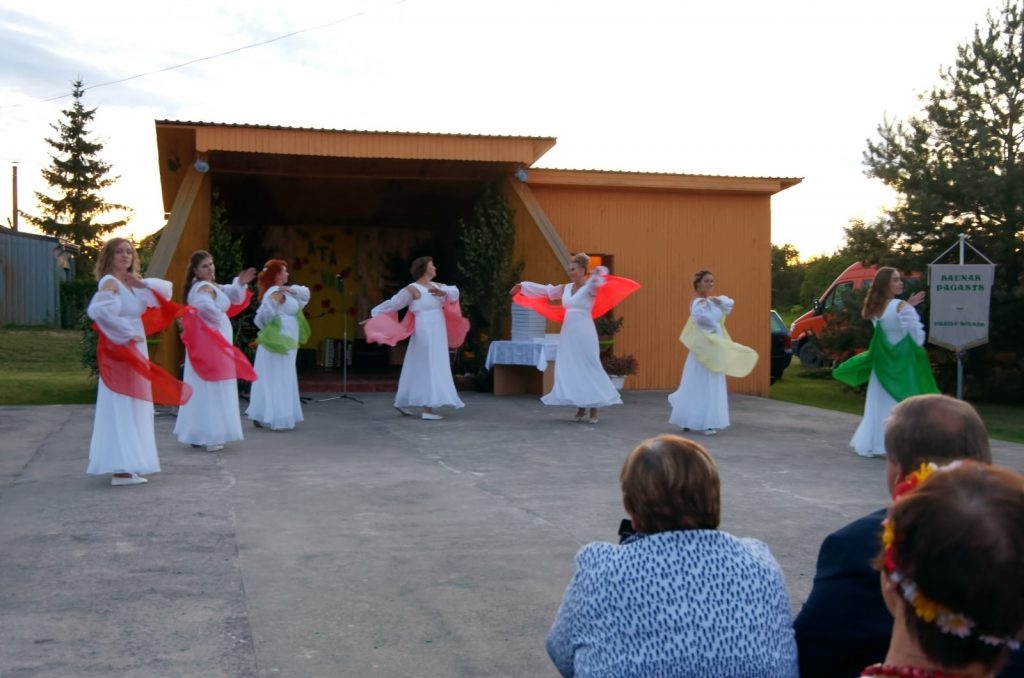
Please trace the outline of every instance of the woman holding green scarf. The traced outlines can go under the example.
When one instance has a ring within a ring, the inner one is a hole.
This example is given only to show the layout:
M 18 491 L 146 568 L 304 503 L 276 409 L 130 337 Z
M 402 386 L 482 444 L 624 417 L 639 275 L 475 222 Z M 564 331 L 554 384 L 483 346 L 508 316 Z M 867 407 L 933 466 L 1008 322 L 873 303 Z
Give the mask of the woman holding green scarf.
M 255 323 L 260 330 L 257 341 L 258 345 L 254 366 L 260 378 L 252 384 L 247 415 L 257 427 L 268 427 L 274 430 L 290 430 L 303 420 L 295 365 L 298 346 L 309 338 L 310 327 L 302 312 L 310 297 L 309 288 L 298 285 L 287 285 L 288 277 L 287 263 L 279 259 L 270 259 L 258 275 L 261 304 L 256 314 Z
M 853 387 L 868 383 L 863 419 L 849 443 L 859 455 L 867 457 L 885 457 L 884 436 L 885 422 L 895 405 L 909 396 L 939 392 L 923 344 L 925 340 L 924 328 L 915 307 L 924 300 L 925 292 L 919 291 L 904 301 L 898 298 L 905 286 L 899 271 L 891 267 L 880 267 L 876 273 L 862 309 L 862 316 L 874 324 L 874 332 L 868 350 L 842 363 L 832 372 L 835 378 Z

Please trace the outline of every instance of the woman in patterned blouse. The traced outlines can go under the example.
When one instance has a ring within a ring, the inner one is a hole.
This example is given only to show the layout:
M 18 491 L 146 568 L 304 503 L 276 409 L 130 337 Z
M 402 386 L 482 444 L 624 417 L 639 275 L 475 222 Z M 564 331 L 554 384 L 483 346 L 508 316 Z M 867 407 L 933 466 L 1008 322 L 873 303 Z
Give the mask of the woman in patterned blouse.
M 606 677 L 797 677 L 797 654 L 783 572 L 766 545 L 754 539 L 734 537 L 717 529 L 720 518 L 720 482 L 716 465 L 704 447 L 680 436 L 664 435 L 641 442 L 628 456 L 619 475 L 624 506 L 638 532 L 620 545 L 598 542 L 584 546 L 576 556 L 576 570 L 547 639 L 547 651 L 562 676 L 579 678 Z

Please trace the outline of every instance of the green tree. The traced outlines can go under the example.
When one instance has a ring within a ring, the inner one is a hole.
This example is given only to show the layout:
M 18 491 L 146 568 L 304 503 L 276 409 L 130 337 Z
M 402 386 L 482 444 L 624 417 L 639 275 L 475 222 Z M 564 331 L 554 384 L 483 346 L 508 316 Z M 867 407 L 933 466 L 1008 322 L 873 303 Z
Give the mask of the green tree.
M 118 177 L 107 176 L 112 167 L 97 157 L 105 145 L 89 138 L 88 126 L 94 119 L 96 108 L 86 109 L 81 100 L 84 93 L 83 82 L 79 79 L 73 83 L 73 104 L 62 112 L 63 120 L 50 126 L 58 133 L 57 138 L 47 138 L 46 142 L 53 148 L 50 166 L 42 170 L 42 177 L 56 193 L 56 198 L 41 192 L 34 193 L 42 214 L 38 216 L 20 212 L 26 220 L 44 233 L 61 238 L 81 246 L 80 260 L 76 268 L 78 277 L 89 277 L 102 236 L 128 223 L 132 209 L 125 206 L 106 202 L 99 193 L 115 183 Z M 124 214 L 123 218 L 110 221 L 100 221 L 99 216 L 118 211 Z
M 804 267 L 799 260 L 799 253 L 795 246 L 788 244 L 777 246 L 773 244 L 771 248 L 771 262 L 772 290 L 771 303 L 773 308 L 782 309 L 787 311 L 799 303 L 799 294 L 804 275 Z
M 1024 11 L 1019 2 L 1006 2 L 996 16 L 989 12 L 985 26 L 976 27 L 972 40 L 958 47 L 955 65 L 942 71 L 940 84 L 922 99 L 923 113 L 906 121 L 884 121 L 878 128 L 879 140 L 869 142 L 864 157 L 868 175 L 878 178 L 901 194 L 900 203 L 888 213 L 887 230 L 906 269 L 923 271 L 925 265 L 956 243 L 961 233 L 998 265 L 992 300 L 990 344 L 971 353 L 975 363 L 970 371 L 983 387 L 970 396 L 1024 399 L 1024 357 L 1020 350 L 1020 338 L 1024 332 L 1024 154 Z
M 461 256 L 458 266 L 464 285 L 461 289 L 461 301 L 463 309 L 472 320 L 474 330 L 467 338 L 467 349 L 474 358 L 477 365 L 481 367 L 490 339 L 500 332 L 510 313 L 510 298 L 507 291 L 518 281 L 523 267 L 523 261 L 514 261 L 514 245 L 515 229 L 513 215 L 498 186 L 489 184 L 474 206 L 471 218 L 459 220 Z

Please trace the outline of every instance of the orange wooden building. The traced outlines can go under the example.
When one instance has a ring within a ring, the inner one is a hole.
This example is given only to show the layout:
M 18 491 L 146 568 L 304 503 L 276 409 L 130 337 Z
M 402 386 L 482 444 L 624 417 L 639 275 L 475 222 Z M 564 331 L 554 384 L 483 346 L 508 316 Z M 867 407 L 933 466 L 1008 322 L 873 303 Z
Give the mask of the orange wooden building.
M 168 221 L 146 274 L 180 282 L 192 250 L 208 248 L 212 199 L 224 206 L 231 227 L 259 240 L 264 250 L 291 263 L 292 280 L 315 289 L 310 307 L 313 347 L 324 337 L 339 336 L 339 320 L 354 337 L 357 324 L 380 299 L 384 258 L 406 254 L 425 241 L 442 250 L 457 243 L 459 219 L 466 218 L 486 185 L 500 182 L 516 220 L 516 253 L 526 261 L 523 279 L 555 283 L 564 282 L 569 253 L 583 251 L 612 261 L 614 273 L 638 280 L 644 286 L 616 309 L 626 320 L 616 340 L 616 353 L 633 353 L 641 368 L 626 386 L 635 389 L 675 389 L 686 353 L 677 338 L 688 315 L 691 273 L 703 267 L 714 271 L 717 291 L 738 300 L 727 325 L 735 341 L 754 347 L 762 357 L 754 373 L 743 379 L 730 379 L 730 391 L 767 396 L 769 385 L 769 344 L 771 195 L 799 183 L 800 179 L 709 176 L 533 168 L 556 142 L 555 138 L 327 130 L 169 121 L 155 122 L 162 189 Z M 165 365 L 178 365 L 182 349 L 176 340 L 162 341 L 154 357 Z M 338 270 L 354 283 L 339 291 L 330 284 Z

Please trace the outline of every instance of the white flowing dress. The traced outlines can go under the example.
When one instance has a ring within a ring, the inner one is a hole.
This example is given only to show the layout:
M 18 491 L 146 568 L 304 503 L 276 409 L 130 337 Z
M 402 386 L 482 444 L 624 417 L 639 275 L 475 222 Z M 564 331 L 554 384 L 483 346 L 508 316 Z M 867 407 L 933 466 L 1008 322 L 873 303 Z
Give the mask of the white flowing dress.
M 672 409 L 669 422 L 680 427 L 694 430 L 723 429 L 730 425 L 726 378 L 724 373 L 711 372 L 703 366 L 691 350 L 686 359 L 678 389 L 667 397 Z M 720 296 L 721 305 L 713 303 L 702 297 L 695 298 L 691 303 L 690 310 L 691 317 L 701 331 L 722 335 L 722 321 L 733 309 L 734 301 L 728 297 Z
M 443 298 L 429 293 L 429 287 L 411 283 L 421 294 L 416 300 L 406 287 L 371 310 L 371 316 L 375 317 L 383 313 L 396 312 L 406 307 L 415 315 L 415 327 L 410 339 L 400 374 L 396 397 L 394 403 L 396 407 L 425 407 L 434 408 L 443 406 L 464 407 L 455 387 L 449 355 L 448 338 L 443 309 L 444 302 L 459 300 L 459 291 L 457 287 L 434 283 L 429 285 L 445 293 Z
M 598 287 L 602 286 L 607 269 L 603 267 L 596 267 L 586 283 L 573 293 L 571 284 L 557 285 L 546 285 L 529 282 L 521 282 L 521 291 L 524 296 L 537 297 L 546 297 L 551 300 L 561 299 L 565 312 L 556 350 L 553 386 L 551 392 L 540 398 L 545 405 L 571 405 L 580 408 L 598 408 L 622 403 L 620 395 L 601 365 L 597 332 L 591 313 Z
M 196 373 L 186 352 L 184 372 L 184 382 L 190 385 L 193 390 L 190 400 L 179 408 L 173 433 L 181 443 L 196 445 L 214 445 L 243 439 L 236 379 L 206 381 Z M 232 324 L 226 312 L 231 305 L 241 303 L 245 298 L 246 289 L 235 277 L 231 285 L 218 285 L 205 281 L 196 281 L 189 292 L 187 303 L 197 309 L 200 319 L 221 334 L 228 343 L 232 343 Z M 216 296 L 211 297 L 205 290 L 212 290 Z
M 296 367 L 297 350 L 293 349 L 282 355 L 258 345 L 253 368 L 259 377 L 252 385 L 249 405 L 246 411 L 248 418 L 276 430 L 290 430 L 304 419 L 301 408 Z M 298 315 L 309 301 L 310 293 L 308 288 L 300 285 L 290 285 L 291 294 L 285 292 L 283 304 L 277 302 L 271 297 L 279 288 L 275 285 L 266 290 L 253 322 L 261 329 L 267 325 L 275 318 L 279 318 L 282 333 L 297 340 L 299 335 Z
M 885 422 L 897 402 L 885 389 L 872 369 L 868 384 L 863 417 L 849 444 L 860 456 L 885 456 L 884 438 Z M 881 316 L 872 320 L 873 325 L 880 325 L 889 343 L 896 344 L 909 334 L 918 345 L 923 345 L 925 338 L 924 328 L 915 307 L 898 299 L 892 299 L 888 303 Z
M 154 434 L 154 407 L 151 401 L 137 399 L 111 391 L 100 378 L 98 385 L 94 424 L 90 446 L 87 473 L 94 475 L 125 473 L 149 474 L 161 471 Z M 170 298 L 172 290 L 171 282 L 157 279 L 144 279 L 147 289 L 125 287 L 115 276 L 106 275 L 97 283 L 100 289 L 91 300 L 87 313 L 97 324 L 104 335 L 115 344 L 127 344 L 133 336 L 145 336 L 141 318 L 146 309 L 159 305 L 151 289 L 165 298 Z M 135 350 L 148 359 L 147 343 L 143 340 L 134 342 Z M 108 281 L 114 281 L 118 288 L 117 293 L 101 290 Z

